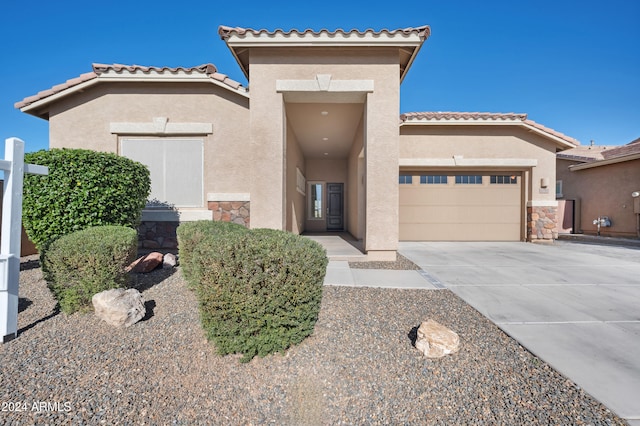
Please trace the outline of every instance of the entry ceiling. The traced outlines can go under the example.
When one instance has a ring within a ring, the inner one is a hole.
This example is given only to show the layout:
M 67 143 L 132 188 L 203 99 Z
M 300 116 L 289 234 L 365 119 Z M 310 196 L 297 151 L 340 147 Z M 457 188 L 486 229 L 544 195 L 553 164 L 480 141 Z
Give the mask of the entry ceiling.
M 359 126 L 361 125 L 363 113 L 363 103 L 296 103 L 286 102 L 286 113 L 288 121 L 292 128 L 303 154 L 307 158 L 343 158 L 347 157 Z

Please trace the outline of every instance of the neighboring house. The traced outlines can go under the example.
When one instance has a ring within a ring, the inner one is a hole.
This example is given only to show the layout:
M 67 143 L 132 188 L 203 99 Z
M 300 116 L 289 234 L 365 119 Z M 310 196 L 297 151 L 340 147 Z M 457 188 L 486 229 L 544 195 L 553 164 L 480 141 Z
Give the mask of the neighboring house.
M 148 208 L 144 213 L 141 235 L 147 247 L 175 245 L 171 236 L 158 235 L 158 230 L 175 228 L 177 212 L 181 221 L 199 219 L 235 221 L 249 226 L 282 229 L 296 233 L 346 231 L 358 239 L 371 259 L 394 259 L 399 240 L 552 240 L 556 234 L 555 153 L 580 144 L 575 140 L 538 124 L 519 114 L 417 112 L 402 115 L 398 121 L 401 83 L 431 31 L 428 26 L 389 31 L 271 31 L 224 27 L 218 30 L 249 82 L 251 90 L 219 73 L 213 65 L 184 68 L 147 67 L 135 65 L 94 65 L 92 71 L 15 104 L 22 111 L 50 121 L 50 148 L 69 147 L 115 152 L 147 164 L 152 174 L 152 198 L 177 209 Z
M 598 228 L 594 221 L 605 216 L 609 219 L 610 226 L 600 226 L 600 235 L 616 237 L 640 237 L 640 196 L 633 194 L 640 191 L 640 137 L 626 145 L 620 146 L 589 146 L 574 148 L 557 154 L 557 175 L 558 197 L 565 221 L 559 225 L 564 232 L 597 234 Z

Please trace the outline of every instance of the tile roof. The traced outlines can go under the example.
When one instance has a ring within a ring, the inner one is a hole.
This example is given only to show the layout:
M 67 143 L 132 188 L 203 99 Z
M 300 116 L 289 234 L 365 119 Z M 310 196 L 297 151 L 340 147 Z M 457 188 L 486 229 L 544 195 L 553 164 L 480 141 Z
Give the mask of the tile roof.
M 205 64 L 193 67 L 161 67 L 134 65 L 112 64 L 102 64 L 92 63 L 93 72 L 89 72 L 40 92 L 35 95 L 25 98 L 21 101 L 14 104 L 15 108 L 21 109 L 55 94 L 65 91 L 81 84 L 95 79 L 99 79 L 101 75 L 113 72 L 117 74 L 136 74 L 140 73 L 145 74 L 164 75 L 162 74 L 174 75 L 185 74 L 189 75 L 196 74 L 203 74 L 216 81 L 223 84 L 236 91 L 246 91 L 239 82 L 234 81 L 224 74 L 219 73 L 213 64 Z
M 501 113 L 479 112 L 411 112 L 400 115 L 401 123 L 406 123 L 415 120 L 418 122 L 459 121 L 463 121 L 467 124 L 472 124 L 477 121 L 480 124 L 488 122 L 520 122 L 533 128 L 543 133 L 553 136 L 566 142 L 571 145 L 580 145 L 579 141 L 564 134 L 547 127 L 527 118 L 527 114 L 519 113 Z
M 636 154 L 640 154 L 640 138 L 639 138 L 625 145 L 615 147 L 603 153 L 604 159 L 618 158 L 619 157 Z
M 604 152 L 605 152 L 615 147 L 616 146 L 592 145 L 587 146 L 580 146 L 557 153 L 557 157 L 561 159 L 585 162 L 590 162 L 604 159 Z
M 268 37 L 277 35 L 290 36 L 294 35 L 298 36 L 309 35 L 317 36 L 322 35 L 337 36 L 335 35 L 348 36 L 359 36 L 370 35 L 377 36 L 382 35 L 409 34 L 417 33 L 423 37 L 428 38 L 430 34 L 430 26 L 411 27 L 400 29 L 391 30 L 387 29 L 382 29 L 378 31 L 371 29 L 367 29 L 363 31 L 353 29 L 346 31 L 342 29 L 337 29 L 332 31 L 327 29 L 316 30 L 308 29 L 301 31 L 297 29 L 286 30 L 278 29 L 271 31 L 264 29 L 258 29 L 235 27 L 220 25 L 218 32 L 222 40 L 226 40 L 233 35 L 243 36 L 248 34 L 255 36 L 264 36 Z

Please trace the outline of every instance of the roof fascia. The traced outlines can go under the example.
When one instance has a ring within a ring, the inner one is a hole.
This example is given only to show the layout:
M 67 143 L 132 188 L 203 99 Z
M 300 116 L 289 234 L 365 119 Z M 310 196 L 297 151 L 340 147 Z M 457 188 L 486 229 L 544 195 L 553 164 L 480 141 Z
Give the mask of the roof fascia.
M 337 35 L 325 32 L 309 34 L 302 34 L 278 33 L 266 35 L 262 34 L 256 35 L 249 32 L 242 35 L 231 33 L 223 37 L 226 44 L 248 81 L 249 79 L 248 64 L 244 65 L 240 58 L 237 49 L 245 49 L 263 47 L 282 47 L 286 48 L 301 47 L 394 47 L 399 48 L 408 47 L 412 49 L 412 53 L 400 77 L 401 84 L 408 72 L 423 44 L 430 35 L 430 30 L 423 36 L 421 32 L 415 31 L 410 33 L 396 34 L 374 34 L 368 33 L 356 35 L 349 33 Z
M 569 166 L 569 171 L 575 171 L 597 167 L 630 161 L 640 159 L 640 153 L 633 154 L 604 160 L 598 160 L 591 162 Z
M 33 111 L 56 101 L 71 94 L 85 90 L 90 87 L 98 83 L 98 79 L 97 77 L 93 79 L 86 81 L 54 94 L 46 97 L 23 107 L 19 110 L 23 112 L 32 114 Z M 34 115 L 42 116 L 38 114 L 33 114 Z
M 556 136 L 536 128 L 520 120 L 512 119 L 483 120 L 471 119 L 453 119 L 443 120 L 435 119 L 431 120 L 424 119 L 404 121 L 399 126 L 432 125 L 468 125 L 491 126 L 498 126 L 513 125 L 523 127 L 529 131 L 540 135 L 553 141 L 560 146 L 567 149 L 576 147 L 577 146 Z
M 103 73 L 95 78 L 76 85 L 20 108 L 22 112 L 29 113 L 40 108 L 72 94 L 83 91 L 90 87 L 99 83 L 118 82 L 134 82 L 151 83 L 162 82 L 185 83 L 210 83 L 244 97 L 249 98 L 248 91 L 240 89 L 235 89 L 221 82 L 204 75 L 191 75 L 173 76 L 157 74 L 131 74 Z

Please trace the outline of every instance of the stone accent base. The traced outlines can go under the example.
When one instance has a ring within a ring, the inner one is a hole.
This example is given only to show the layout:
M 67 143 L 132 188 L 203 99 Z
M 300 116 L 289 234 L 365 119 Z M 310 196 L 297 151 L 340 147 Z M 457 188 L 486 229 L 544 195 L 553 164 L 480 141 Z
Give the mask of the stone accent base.
M 543 206 L 545 207 L 527 207 L 527 240 L 531 242 L 541 241 L 549 242 L 558 238 L 557 217 L 557 207 Z
M 231 222 L 250 227 L 250 201 L 208 201 L 208 209 L 213 211 L 213 221 L 220 221 Z
M 167 222 L 163 221 L 142 221 L 138 228 L 138 248 L 141 249 L 154 250 L 175 251 L 178 247 L 176 230 L 179 225 L 179 221 L 171 221 Z

